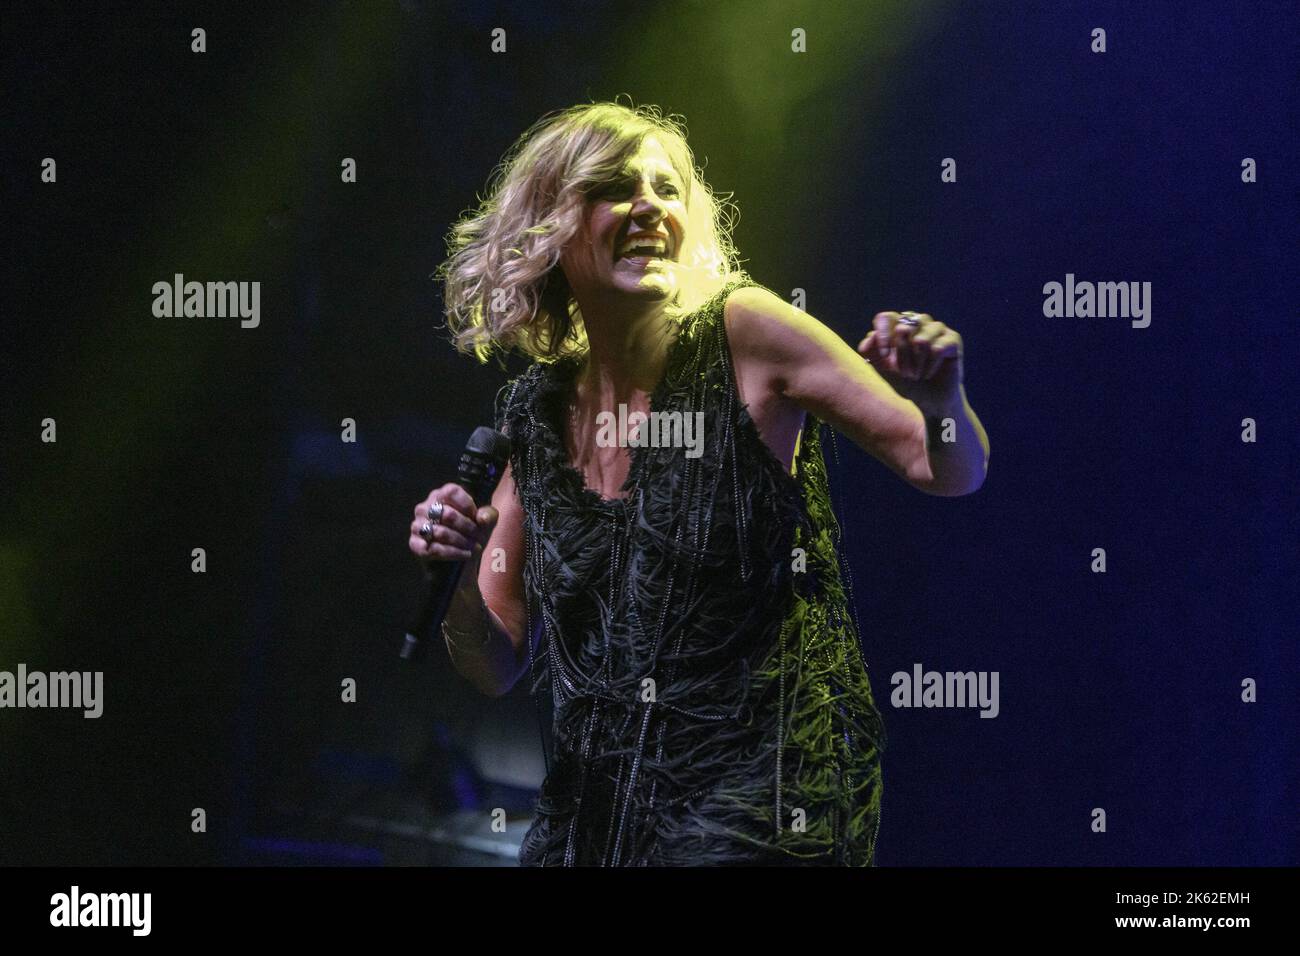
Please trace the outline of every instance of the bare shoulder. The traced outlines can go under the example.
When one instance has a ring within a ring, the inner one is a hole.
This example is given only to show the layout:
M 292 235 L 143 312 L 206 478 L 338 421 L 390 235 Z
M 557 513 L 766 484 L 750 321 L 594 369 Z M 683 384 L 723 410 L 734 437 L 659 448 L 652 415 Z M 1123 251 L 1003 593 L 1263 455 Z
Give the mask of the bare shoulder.
M 777 392 L 784 392 L 786 383 L 784 374 L 796 364 L 799 358 L 829 330 L 815 318 L 787 302 L 768 289 L 756 286 L 747 286 L 731 291 L 724 305 L 724 320 L 737 364 L 749 367 L 751 374 L 763 376 Z
M 749 345 L 760 344 L 767 338 L 780 332 L 782 327 L 799 322 L 799 317 L 806 315 L 769 290 L 760 286 L 744 286 L 729 292 L 724 305 L 724 317 L 729 335 L 734 332 L 740 339 L 738 345 Z
M 737 387 L 762 438 L 778 461 L 789 471 L 804 418 L 803 408 L 785 395 L 787 360 L 793 337 L 798 338 L 797 324 L 802 313 L 765 288 L 751 286 L 737 289 L 728 294 L 723 317 L 735 371 Z

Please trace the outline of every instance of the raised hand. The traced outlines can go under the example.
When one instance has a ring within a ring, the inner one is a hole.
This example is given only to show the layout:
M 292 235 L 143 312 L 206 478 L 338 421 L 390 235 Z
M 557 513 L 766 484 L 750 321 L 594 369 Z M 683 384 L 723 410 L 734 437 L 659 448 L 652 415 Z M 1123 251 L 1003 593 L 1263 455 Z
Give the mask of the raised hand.
M 962 400 L 961 389 L 963 377 L 961 336 L 953 329 L 922 312 L 880 312 L 874 317 L 872 331 L 859 343 L 857 350 L 900 395 L 914 402 L 923 409 L 945 409 Z

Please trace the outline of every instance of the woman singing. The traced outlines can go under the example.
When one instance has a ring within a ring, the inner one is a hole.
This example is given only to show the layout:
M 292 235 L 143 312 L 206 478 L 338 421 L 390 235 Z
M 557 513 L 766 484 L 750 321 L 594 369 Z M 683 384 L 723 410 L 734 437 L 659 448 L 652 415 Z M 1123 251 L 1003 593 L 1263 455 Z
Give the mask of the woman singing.
M 880 312 L 855 352 L 829 328 L 754 281 L 740 268 L 720 205 L 697 169 L 682 126 L 653 109 L 598 102 L 543 117 L 509 152 L 487 199 L 453 228 L 442 267 L 447 319 L 459 348 L 481 359 L 515 348 L 535 361 L 500 391 L 497 427 L 512 438 L 512 460 L 488 507 L 449 483 L 416 506 L 408 546 L 423 561 L 471 561 L 442 631 L 455 667 L 487 695 L 504 695 L 527 671 L 534 694 L 548 686 L 554 703 L 553 755 L 519 859 L 523 865 L 873 865 L 880 816 L 882 727 L 841 580 L 821 440 L 822 422 L 840 431 L 914 487 L 935 495 L 964 495 L 979 489 L 987 469 L 988 440 L 962 389 L 962 340 L 955 330 L 923 313 Z M 692 442 L 687 420 L 703 426 Z

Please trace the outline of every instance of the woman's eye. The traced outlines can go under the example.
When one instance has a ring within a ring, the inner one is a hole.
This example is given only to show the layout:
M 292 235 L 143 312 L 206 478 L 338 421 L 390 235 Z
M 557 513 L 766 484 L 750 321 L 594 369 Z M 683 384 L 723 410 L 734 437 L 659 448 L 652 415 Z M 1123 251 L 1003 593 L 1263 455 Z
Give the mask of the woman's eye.
M 625 183 L 612 183 L 599 188 L 596 193 L 599 198 L 612 200 L 628 198 L 635 192 L 635 184 Z M 680 197 L 680 191 L 677 186 L 671 183 L 662 183 L 657 190 L 662 194 L 674 197 Z
M 623 198 L 628 195 L 628 190 L 621 186 L 611 186 L 600 189 L 597 194 L 600 198 L 613 200 Z

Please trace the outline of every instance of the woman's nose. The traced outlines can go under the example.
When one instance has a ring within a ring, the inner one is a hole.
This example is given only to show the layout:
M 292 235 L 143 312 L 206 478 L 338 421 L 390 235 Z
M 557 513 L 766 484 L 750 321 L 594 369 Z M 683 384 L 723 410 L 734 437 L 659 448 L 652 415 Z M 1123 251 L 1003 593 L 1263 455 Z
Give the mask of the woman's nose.
M 650 202 L 636 206 L 632 212 L 632 218 L 637 230 L 659 231 L 660 226 L 666 218 L 667 212 L 661 204 L 654 202 Z
M 656 222 L 666 216 L 666 207 L 664 202 L 652 187 L 643 184 L 639 189 L 634 199 L 632 215 L 638 218 L 654 216 L 652 220 Z

